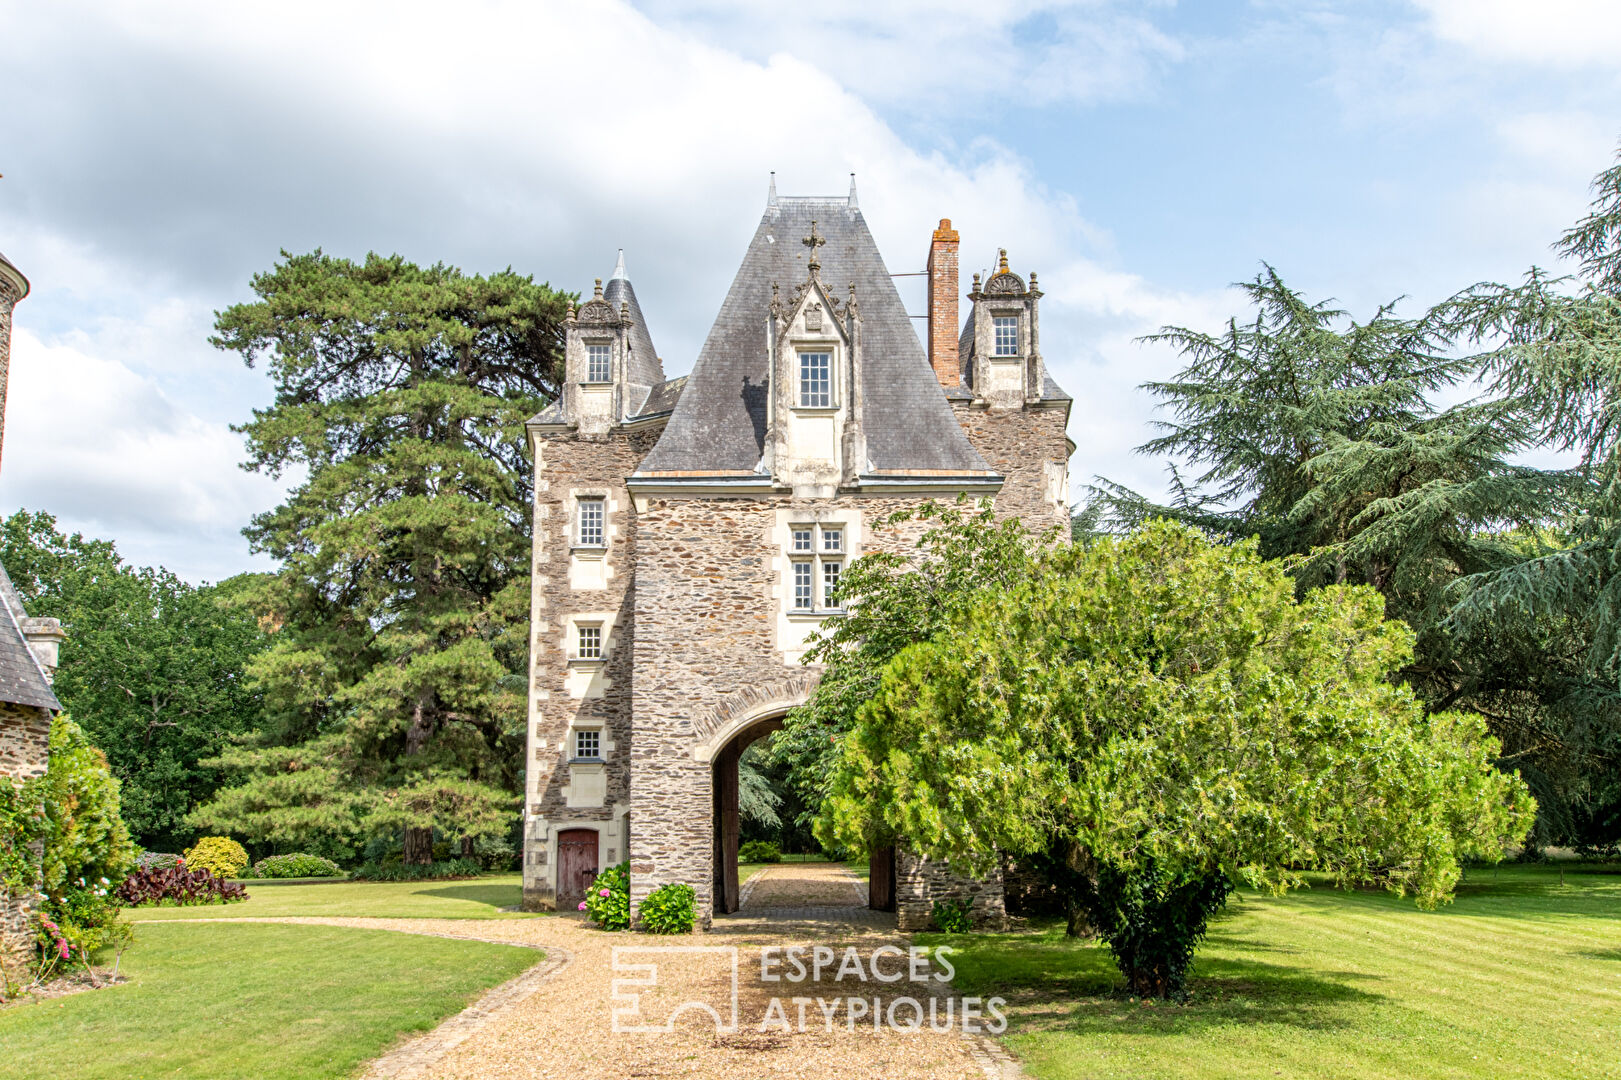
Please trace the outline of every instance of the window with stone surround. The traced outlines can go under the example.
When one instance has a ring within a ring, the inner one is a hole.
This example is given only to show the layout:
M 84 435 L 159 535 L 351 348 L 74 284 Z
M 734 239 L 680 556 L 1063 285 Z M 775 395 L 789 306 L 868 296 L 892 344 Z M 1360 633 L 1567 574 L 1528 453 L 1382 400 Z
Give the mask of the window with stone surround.
M 583 547 L 605 547 L 605 499 L 601 497 L 582 497 L 577 500 L 577 518 L 576 545 Z
M 994 345 L 993 355 L 999 357 L 1015 357 L 1019 355 L 1018 339 L 1019 333 L 1019 320 L 1017 316 L 993 316 Z
M 611 382 L 610 347 L 605 344 L 588 344 L 586 348 L 587 354 L 587 372 L 586 381 L 592 383 L 606 383 Z
M 577 629 L 577 657 L 581 660 L 599 660 L 603 658 L 602 643 L 602 627 L 598 625 L 579 625 Z
M 829 408 L 833 406 L 831 383 L 831 352 L 800 352 L 799 356 L 799 406 L 803 408 Z
M 845 526 L 841 523 L 790 525 L 790 540 L 791 610 L 801 614 L 837 610 L 834 598 L 841 577 L 847 549 Z
M 575 732 L 573 757 L 576 759 L 601 760 L 601 731 L 596 729 L 582 729 Z

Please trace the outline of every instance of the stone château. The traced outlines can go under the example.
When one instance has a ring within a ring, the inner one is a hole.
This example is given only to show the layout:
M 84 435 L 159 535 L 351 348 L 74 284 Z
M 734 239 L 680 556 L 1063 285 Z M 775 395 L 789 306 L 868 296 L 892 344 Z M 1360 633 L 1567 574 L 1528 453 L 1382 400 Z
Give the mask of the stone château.
M 532 910 L 575 905 L 598 868 L 629 860 L 633 906 L 663 882 L 691 883 L 703 918 L 737 908 L 737 757 L 750 742 L 779 728 L 786 711 L 806 700 L 819 674 L 802 663 L 807 636 L 836 611 L 835 588 L 845 565 L 869 551 L 908 548 L 916 533 L 874 530 L 876 520 L 926 501 L 985 496 L 1035 529 L 1068 524 L 1069 397 L 1048 376 L 1040 345 L 1038 280 L 1011 271 L 1005 253 L 983 283 L 976 273 L 960 326 L 959 234 L 942 220 L 929 243 L 927 347 L 921 342 L 852 192 L 841 198 L 777 197 L 774 183 L 762 218 L 689 377 L 668 379 L 622 261 L 566 321 L 565 382 L 559 400 L 527 423 L 535 470 L 531 673 L 525 810 L 524 899 Z M 933 900 L 945 893 L 972 897 L 982 918 L 1001 917 L 1000 883 L 963 881 L 903 850 L 874 855 L 873 905 L 895 908 L 903 930 L 925 923 Z

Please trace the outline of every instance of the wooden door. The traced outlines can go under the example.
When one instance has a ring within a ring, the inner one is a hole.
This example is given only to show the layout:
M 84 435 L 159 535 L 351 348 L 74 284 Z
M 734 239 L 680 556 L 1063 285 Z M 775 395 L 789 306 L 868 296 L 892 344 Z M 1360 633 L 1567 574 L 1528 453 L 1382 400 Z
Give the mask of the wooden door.
M 894 846 L 872 848 L 869 858 L 869 907 L 875 910 L 896 911 L 896 850 Z
M 573 829 L 560 832 L 558 836 L 558 854 L 557 905 L 560 910 L 574 910 L 583 898 L 598 872 L 598 833 L 590 829 Z

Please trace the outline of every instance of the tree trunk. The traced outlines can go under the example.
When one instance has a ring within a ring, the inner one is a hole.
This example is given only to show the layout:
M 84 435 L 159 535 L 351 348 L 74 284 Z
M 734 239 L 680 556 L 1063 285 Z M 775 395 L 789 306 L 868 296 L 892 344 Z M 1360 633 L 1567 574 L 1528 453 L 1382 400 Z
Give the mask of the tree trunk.
M 470 836 L 462 836 L 460 842 L 460 858 L 472 860 L 471 859 L 475 858 L 474 847 L 474 839 Z
M 1092 938 L 1096 932 L 1084 908 L 1075 896 L 1065 894 L 1063 899 L 1067 917 L 1066 936 L 1073 938 Z
M 404 862 L 408 864 L 426 865 L 432 861 L 432 828 L 406 828 L 404 832 L 403 850 Z

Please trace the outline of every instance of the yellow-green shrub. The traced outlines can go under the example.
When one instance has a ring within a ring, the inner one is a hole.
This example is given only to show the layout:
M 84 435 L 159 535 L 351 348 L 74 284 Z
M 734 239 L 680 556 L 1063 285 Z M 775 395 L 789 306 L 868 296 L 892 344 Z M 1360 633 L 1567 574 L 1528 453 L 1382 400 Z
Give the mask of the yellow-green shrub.
M 247 852 L 239 843 L 227 837 L 203 837 L 183 855 L 186 870 L 205 870 L 225 878 L 237 877 L 250 862 Z

